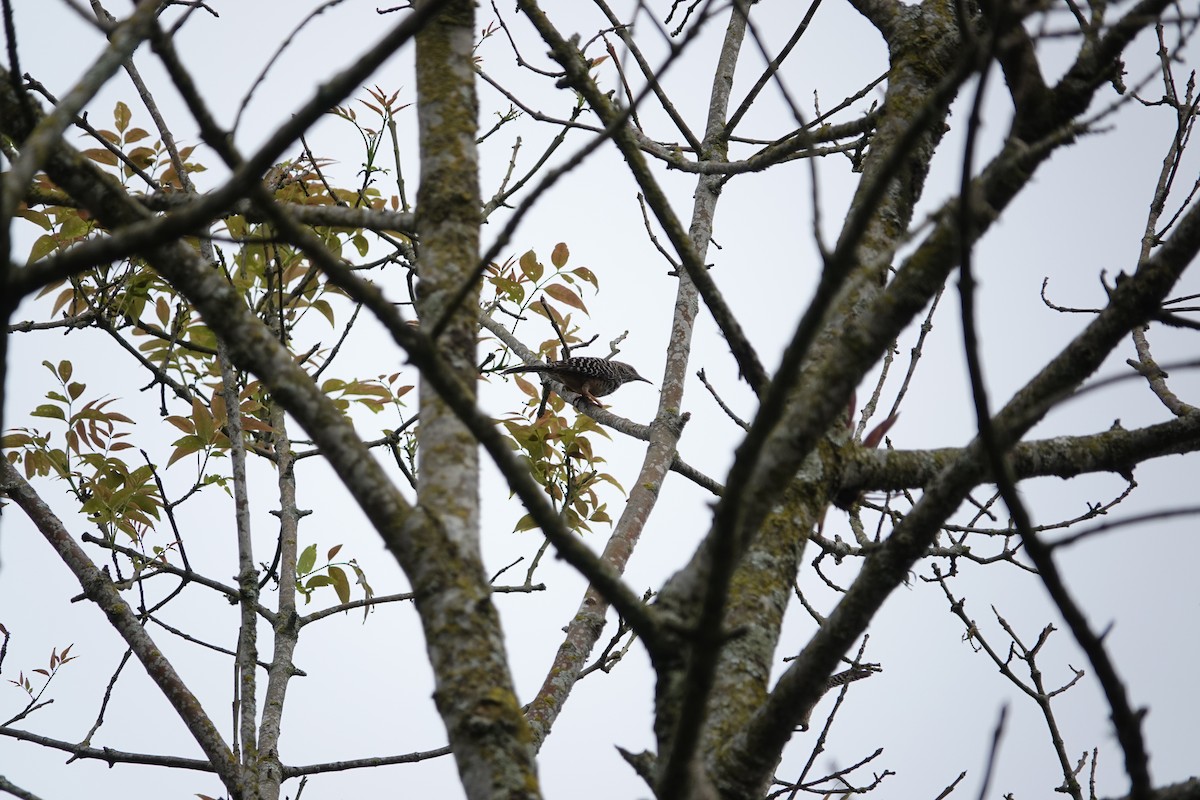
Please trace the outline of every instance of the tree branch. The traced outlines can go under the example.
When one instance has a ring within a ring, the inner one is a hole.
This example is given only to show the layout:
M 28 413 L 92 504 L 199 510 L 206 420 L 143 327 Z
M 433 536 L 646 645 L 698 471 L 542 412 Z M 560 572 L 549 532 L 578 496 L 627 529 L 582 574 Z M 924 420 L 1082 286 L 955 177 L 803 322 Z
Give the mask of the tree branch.
M 232 797 L 238 799 L 243 797 L 242 779 L 232 754 L 199 702 L 141 625 L 135 614 L 106 575 L 93 564 L 55 515 L 6 459 L 0 458 L 0 489 L 22 509 L 78 580 L 88 598 L 104 612 L 112 626 L 128 645 L 199 745 Z

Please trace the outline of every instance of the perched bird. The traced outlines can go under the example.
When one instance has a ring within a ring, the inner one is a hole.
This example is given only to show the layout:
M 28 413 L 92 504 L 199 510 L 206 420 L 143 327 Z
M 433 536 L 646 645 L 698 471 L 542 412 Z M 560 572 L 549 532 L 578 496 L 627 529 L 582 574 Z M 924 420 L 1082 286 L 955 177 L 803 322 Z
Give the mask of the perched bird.
M 544 364 L 522 365 L 502 370 L 503 374 L 530 372 L 544 373 L 580 395 L 594 405 L 601 406 L 597 398 L 608 395 L 627 382 L 636 381 L 651 382 L 639 375 L 633 367 L 626 363 L 593 357 L 572 357 L 564 360 L 554 361 Z

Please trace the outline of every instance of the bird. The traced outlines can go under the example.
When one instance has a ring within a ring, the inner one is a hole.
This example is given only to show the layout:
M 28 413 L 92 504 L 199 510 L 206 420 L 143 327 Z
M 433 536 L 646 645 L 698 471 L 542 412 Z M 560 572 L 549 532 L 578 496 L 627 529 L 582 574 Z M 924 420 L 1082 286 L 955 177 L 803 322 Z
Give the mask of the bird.
M 602 406 L 597 398 L 608 395 L 627 382 L 635 381 L 652 382 L 638 374 L 635 368 L 623 362 L 593 357 L 578 356 L 542 364 L 522 365 L 501 370 L 502 374 L 533 372 L 547 375 L 596 406 Z

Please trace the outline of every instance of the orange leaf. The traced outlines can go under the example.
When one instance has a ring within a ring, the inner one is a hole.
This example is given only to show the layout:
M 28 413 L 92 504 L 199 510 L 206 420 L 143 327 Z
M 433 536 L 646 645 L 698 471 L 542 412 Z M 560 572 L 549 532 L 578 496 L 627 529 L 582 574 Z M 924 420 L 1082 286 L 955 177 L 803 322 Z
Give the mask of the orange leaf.
M 131 113 L 129 108 L 124 102 L 118 101 L 114 110 L 114 120 L 118 131 L 124 131 L 128 126 L 131 119 Z
M 585 313 L 589 313 L 580 296 L 564 285 L 562 284 L 553 284 L 544 288 L 545 293 L 560 302 L 578 309 Z
M 863 446 L 867 448 L 876 448 L 887 432 L 894 424 L 898 418 L 899 412 L 891 415 L 872 430 L 863 440 Z
M 115 154 L 108 150 L 103 148 L 91 148 L 83 151 L 84 156 L 96 162 L 111 166 L 116 166 L 118 160 Z
M 560 242 L 554 248 L 551 255 L 551 261 L 554 266 L 559 269 L 565 266 L 569 258 L 569 249 L 566 243 Z

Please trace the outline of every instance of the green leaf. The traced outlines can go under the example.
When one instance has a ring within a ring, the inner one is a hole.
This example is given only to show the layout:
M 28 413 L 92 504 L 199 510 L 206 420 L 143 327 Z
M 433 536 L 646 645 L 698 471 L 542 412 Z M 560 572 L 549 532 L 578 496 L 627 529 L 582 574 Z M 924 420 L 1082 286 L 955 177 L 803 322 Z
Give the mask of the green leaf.
M 150 489 L 149 484 L 153 476 L 153 468 L 148 465 L 144 465 L 134 470 L 129 476 L 129 480 L 137 484 L 145 486 Z M 152 491 L 156 491 L 155 487 Z
M 324 575 L 314 575 L 306 581 L 304 585 L 307 590 L 311 590 L 322 586 L 326 586 L 332 584 L 332 579 Z
M 611 474 L 605 473 L 600 473 L 596 476 L 596 480 L 606 482 L 612 485 L 620 491 L 623 495 L 627 494 L 623 487 Z
M 516 303 L 522 303 L 525 297 L 525 290 L 518 282 L 499 276 L 489 277 L 489 282 L 507 299 L 511 302 Z
M 375 396 L 387 399 L 391 399 L 392 395 L 389 389 L 381 385 L 359 381 L 355 381 L 346 388 L 346 394 L 368 395 Z
M 532 516 L 530 514 L 526 514 L 519 520 L 514 528 L 514 532 L 520 532 L 535 529 L 538 527 Z
M 575 531 L 587 532 L 591 532 L 591 528 L 586 523 L 573 509 L 568 508 L 564 515 L 564 521 L 568 528 Z
M 314 543 L 305 548 L 302 552 L 297 563 L 297 574 L 304 575 L 311 571 L 314 567 L 317 553 L 317 545 Z
M 90 224 L 75 214 L 65 220 L 59 232 L 60 237 L 64 239 L 74 240 L 84 236 L 90 231 Z
M 246 238 L 247 224 L 244 216 L 238 215 L 234 215 L 224 219 L 225 225 L 231 237 L 238 239 Z
M 182 438 L 173 443 L 176 447 L 169 458 L 167 466 L 171 466 L 174 462 L 185 456 L 199 451 L 205 446 L 205 442 L 197 436 L 191 435 Z
M 192 419 L 196 426 L 197 435 L 205 442 L 213 442 L 214 436 L 216 426 L 213 418 L 208 409 L 203 406 L 199 398 L 194 398 Z
M 55 238 L 49 234 L 42 234 L 34 243 L 27 258 L 27 264 L 31 264 L 43 258 L 53 251 L 57 248 L 57 242 Z
M 33 444 L 33 437 L 26 433 L 19 432 L 10 433 L 0 438 L 0 448 L 7 450 L 14 448 Z
M 31 416 L 56 419 L 66 422 L 66 417 L 64 411 L 59 406 L 48 404 L 43 404 L 38 406 L 35 410 L 31 412 Z
M 157 153 L 153 150 L 147 147 L 135 147 L 127 155 L 130 162 L 144 169 L 151 167 L 157 159 Z M 127 174 L 132 174 L 132 171 L 127 164 L 125 168 Z
M 537 257 L 533 250 L 530 250 L 521 256 L 519 263 L 522 273 L 531 281 L 535 283 L 540 279 L 544 272 L 544 266 L 537 261 Z

